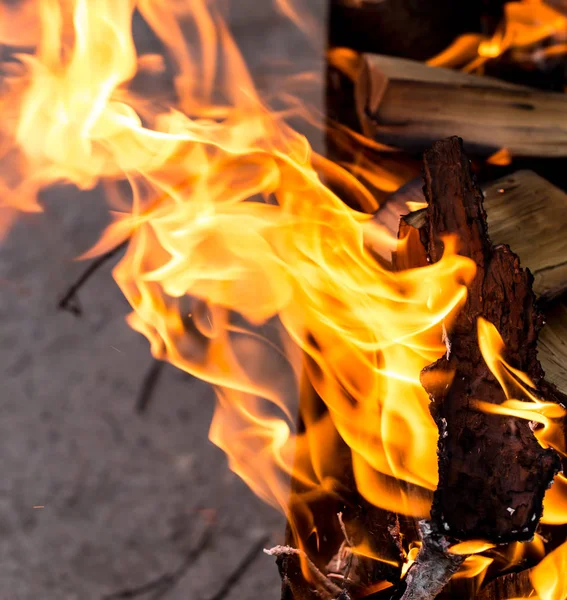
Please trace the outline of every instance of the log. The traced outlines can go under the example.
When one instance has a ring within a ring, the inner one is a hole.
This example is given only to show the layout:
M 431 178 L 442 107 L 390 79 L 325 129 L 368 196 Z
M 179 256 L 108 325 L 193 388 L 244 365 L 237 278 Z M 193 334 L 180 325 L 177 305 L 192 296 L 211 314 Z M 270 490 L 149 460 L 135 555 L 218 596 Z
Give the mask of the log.
M 435 55 L 447 47 L 458 34 L 470 31 L 480 31 L 481 24 L 482 4 L 476 0 L 464 0 L 457 3 L 452 0 L 437 0 L 433 2 L 429 0 L 330 0 L 330 45 L 348 47 L 358 51 L 382 53 L 423 60 Z
M 486 157 L 503 148 L 507 149 L 512 156 L 528 156 L 551 157 L 567 156 L 567 99 L 564 94 L 538 91 L 486 77 L 480 77 L 437 67 L 431 67 L 419 62 L 365 53 L 356 84 L 355 97 L 358 114 L 364 134 L 378 142 L 412 152 L 423 151 L 436 140 L 455 134 L 463 138 L 466 151 L 476 155 Z
M 546 375 L 546 379 L 560 391 L 567 396 L 567 305 L 563 299 L 550 305 L 546 312 L 546 322 L 540 334 L 538 349 L 538 356 Z
M 483 539 L 498 543 L 531 539 L 541 515 L 543 495 L 561 465 L 553 450 L 544 450 L 538 443 L 527 421 L 483 413 L 471 406 L 471 400 L 478 399 L 498 404 L 505 400 L 505 394 L 486 366 L 479 349 L 476 327 L 478 317 L 483 317 L 497 327 L 506 345 L 506 361 L 529 375 L 536 385 L 546 385 L 547 399 L 560 401 L 560 395 L 543 381 L 543 371 L 537 359 L 537 338 L 542 320 L 536 308 L 530 273 L 520 267 L 518 257 L 506 246 L 494 246 L 488 236 L 482 193 L 475 182 L 460 139 L 454 137 L 435 144 L 425 155 L 425 192 L 428 203 L 424 226 L 419 230 L 427 258 L 434 263 L 440 259 L 443 251 L 442 235 L 455 234 L 461 239 L 459 253 L 474 260 L 477 270 L 465 304 L 458 314 L 449 334 L 450 352 L 422 373 L 422 382 L 432 401 L 431 411 L 440 431 L 439 444 L 439 484 L 435 493 L 431 514 L 433 522 L 442 531 L 458 540 Z M 435 383 L 443 373 L 453 375 L 451 384 L 439 386 Z
M 567 238 L 564 233 L 567 227 L 567 194 L 531 170 L 520 170 L 483 187 L 484 201 L 490 235 L 495 244 L 508 244 L 519 257 L 523 267 L 527 267 L 534 277 L 533 289 L 540 302 L 547 302 L 567 291 Z M 389 229 L 394 236 L 401 216 L 408 212 L 407 202 L 425 203 L 421 179 L 416 179 L 401 188 L 389 198 L 375 216 L 375 220 Z
M 497 578 L 480 591 L 477 597 L 478 600 L 502 600 L 518 598 L 528 598 L 533 592 L 533 588 L 529 576 L 529 570 L 507 574 Z
M 523 266 L 528 267 L 534 277 L 534 292 L 548 300 L 564 292 L 567 287 L 567 237 L 564 230 L 567 225 L 567 194 L 532 171 L 523 170 L 503 178 L 484 188 L 486 209 L 491 237 L 498 243 L 508 244 L 520 258 Z

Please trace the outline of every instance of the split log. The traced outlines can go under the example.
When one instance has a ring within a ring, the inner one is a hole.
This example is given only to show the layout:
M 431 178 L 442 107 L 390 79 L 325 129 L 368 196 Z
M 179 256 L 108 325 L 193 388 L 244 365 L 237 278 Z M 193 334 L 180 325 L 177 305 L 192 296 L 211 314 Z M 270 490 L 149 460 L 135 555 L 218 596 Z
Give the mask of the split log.
M 508 244 L 520 258 L 523 266 L 528 267 L 534 277 L 534 293 L 547 299 L 562 293 L 567 288 L 567 237 L 564 232 L 567 225 L 567 194 L 532 171 L 523 170 L 503 178 L 485 187 L 485 204 L 491 237 L 498 243 Z
M 487 156 L 505 147 L 513 156 L 529 156 L 552 157 L 567 156 L 567 99 L 564 94 L 538 91 L 493 79 L 425 65 L 419 62 L 377 55 L 365 54 L 363 66 L 359 71 L 355 94 L 358 113 L 365 135 L 381 143 L 411 151 L 422 151 L 436 140 L 456 134 L 463 138 L 467 151 L 480 156 Z
M 490 235 L 495 244 L 508 244 L 519 257 L 523 267 L 527 267 L 534 277 L 533 289 L 539 300 L 547 302 L 567 291 L 567 237 L 565 233 L 567 226 L 567 194 L 532 171 L 522 170 L 504 177 L 484 187 L 484 207 L 486 211 Z M 421 179 L 416 179 L 401 188 L 388 199 L 376 214 L 376 221 L 385 226 L 395 235 L 400 217 L 407 212 L 407 202 L 425 203 Z
M 476 326 L 478 317 L 482 317 L 494 324 L 506 343 L 506 360 L 513 366 L 527 373 L 536 385 L 546 385 L 547 399 L 560 401 L 560 395 L 543 381 L 543 372 L 537 357 L 537 339 L 542 320 L 536 308 L 530 272 L 520 268 L 519 259 L 507 246 L 494 246 L 488 236 L 482 193 L 474 181 L 469 162 L 463 151 L 462 140 L 454 137 L 435 144 L 425 155 L 425 192 L 428 204 L 423 225 L 419 231 L 425 256 L 432 262 L 439 261 L 443 251 L 442 235 L 453 234 L 460 238 L 459 253 L 472 259 L 478 268 L 466 301 L 458 314 L 449 335 L 450 353 L 423 371 L 422 382 L 432 401 L 431 410 L 439 429 L 439 484 L 434 496 L 431 517 L 438 529 L 459 540 L 484 539 L 498 543 L 531 539 L 541 515 L 543 496 L 560 466 L 559 457 L 551 450 L 544 450 L 537 441 L 526 420 L 483 413 L 472 407 L 472 399 L 498 404 L 505 400 L 505 394 L 486 366 L 479 349 Z M 445 382 L 452 376 L 450 385 L 438 385 L 441 373 Z
M 480 31 L 482 10 L 482 3 L 475 0 L 463 0 L 457 3 L 451 0 L 354 0 L 330 0 L 330 22 L 329 29 L 331 46 L 345 46 L 359 51 L 381 53 L 423 60 L 435 55 L 446 48 L 459 34 L 471 31 Z
M 548 307 L 546 314 L 546 323 L 540 334 L 538 349 L 538 356 L 546 375 L 546 379 L 563 393 L 567 395 L 567 306 L 564 299 Z

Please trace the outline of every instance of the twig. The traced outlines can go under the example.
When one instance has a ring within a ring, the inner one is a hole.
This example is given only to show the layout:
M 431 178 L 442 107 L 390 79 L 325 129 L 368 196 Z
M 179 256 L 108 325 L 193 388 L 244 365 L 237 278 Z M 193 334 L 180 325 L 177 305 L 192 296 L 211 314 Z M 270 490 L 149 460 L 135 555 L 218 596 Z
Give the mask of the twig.
M 450 543 L 444 535 L 436 531 L 431 522 L 422 520 L 419 524 L 422 541 L 422 545 L 415 562 L 408 571 L 407 578 L 407 586 L 401 600 L 432 600 L 436 598 L 462 564 L 467 556 L 448 553 Z
M 184 560 L 181 564 L 175 571 L 164 574 L 155 579 L 134 588 L 128 588 L 105 596 L 103 600 L 125 600 L 135 598 L 153 592 L 152 600 L 157 600 L 173 588 L 184 575 L 193 562 L 199 557 L 208 546 L 212 537 L 213 528 L 209 526 L 202 535 L 197 545 L 189 552 Z
M 341 529 L 342 532 L 346 542 L 349 547 L 352 547 L 353 545 L 352 541 L 349 537 L 343 519 L 343 513 L 338 511 L 337 515 Z
M 265 535 L 256 542 L 236 567 L 229 575 L 219 590 L 213 595 L 206 600 L 225 600 L 232 588 L 239 582 L 242 577 L 258 557 L 258 556 L 265 545 L 269 540 L 270 535 Z
M 77 300 L 76 296 L 81 287 L 88 281 L 97 270 L 127 246 L 129 240 L 126 240 L 105 254 L 99 257 L 90 264 L 72 286 L 67 291 L 58 304 L 59 309 L 63 310 L 67 310 L 76 316 L 82 316 L 82 311 Z
M 163 372 L 163 369 L 166 363 L 157 359 L 153 359 L 150 367 L 144 377 L 136 403 L 135 409 L 137 413 L 141 414 L 145 412 L 149 405 L 156 387 Z
M 343 592 L 342 588 L 338 586 L 328 579 L 311 560 L 306 553 L 299 549 L 294 548 L 290 546 L 285 546 L 279 545 L 269 549 L 264 549 L 264 553 L 270 556 L 274 556 L 278 557 L 288 555 L 294 555 L 306 560 L 307 566 L 316 580 L 323 588 L 327 595 L 334 599 L 339 598 Z

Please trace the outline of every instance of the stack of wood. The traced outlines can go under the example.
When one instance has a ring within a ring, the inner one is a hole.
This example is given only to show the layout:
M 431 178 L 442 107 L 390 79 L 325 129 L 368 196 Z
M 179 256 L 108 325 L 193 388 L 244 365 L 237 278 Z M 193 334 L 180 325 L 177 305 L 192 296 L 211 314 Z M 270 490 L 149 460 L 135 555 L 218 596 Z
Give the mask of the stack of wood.
M 319 543 L 307 541 L 303 572 L 295 538 L 288 532 L 287 546 L 276 551 L 282 582 L 282 600 L 347 600 L 365 596 L 377 600 L 479 599 L 498 600 L 533 595 L 528 569 L 537 561 L 529 557 L 504 571 L 489 570 L 482 585 L 467 579 L 451 580 L 466 558 L 447 551 L 453 543 L 482 539 L 498 546 L 532 539 L 536 531 L 544 534 L 551 547 L 565 541 L 564 527 L 549 531 L 540 525 L 543 497 L 557 472 L 566 466 L 555 451 L 538 444 L 529 421 L 487 414 L 471 408 L 473 398 L 500 405 L 506 398 L 501 386 L 490 373 L 480 353 L 475 325 L 480 316 L 496 325 L 506 344 L 506 362 L 528 374 L 546 400 L 567 406 L 567 194 L 530 168 L 513 168 L 521 159 L 537 157 L 536 165 L 567 155 L 567 96 L 498 80 L 425 65 L 419 47 L 411 51 L 398 34 L 395 42 L 369 34 L 379 26 L 396 30 L 380 13 L 393 3 L 368 0 L 331 0 L 331 41 L 348 44 L 359 52 L 330 53 L 328 89 L 329 157 L 343 163 L 365 160 L 409 160 L 424 151 L 424 178 L 414 179 L 380 203 L 374 218 L 393 233 L 410 239 L 404 254 L 381 255 L 395 269 L 418 267 L 439 260 L 443 249 L 442 235 L 453 232 L 460 240 L 459 253 L 472 259 L 478 269 L 466 302 L 448 335 L 451 352 L 424 371 L 421 382 L 431 398 L 431 411 L 439 430 L 439 481 L 429 519 L 419 522 L 373 507 L 357 493 L 346 444 L 340 458 L 346 467 L 340 497 L 321 499 L 313 508 Z M 386 563 L 352 556 L 345 562 L 344 549 L 362 529 L 368 532 Z M 481 189 L 465 152 L 481 164 L 497 152 L 501 164 L 513 163 L 496 177 L 486 177 Z M 429 39 L 433 25 L 427 3 L 403 1 L 398 9 L 414 16 L 425 10 L 423 33 Z M 422 540 L 421 549 L 411 569 L 402 577 L 401 567 L 408 540 Z M 439 389 L 428 375 L 442 370 L 455 373 L 450 386 Z M 339 16 L 349 13 L 350 26 L 341 28 Z M 408 215 L 408 201 L 424 207 Z M 503 3 L 489 3 L 497 16 Z M 567 183 L 564 172 L 554 180 Z M 380 156 L 386 147 L 395 153 Z
M 480 354 L 476 329 L 477 317 L 483 317 L 496 325 L 506 343 L 508 363 L 526 372 L 549 401 L 567 405 L 566 387 L 567 339 L 562 335 L 567 329 L 567 309 L 558 298 L 567 287 L 567 272 L 560 259 L 567 243 L 562 232 L 567 195 L 531 171 L 519 171 L 486 187 L 484 192 L 477 186 L 460 139 L 454 137 L 434 144 L 425 154 L 425 187 L 422 192 L 415 182 L 399 191 L 376 216 L 379 221 L 384 211 L 406 213 L 405 200 L 427 202 L 427 207 L 400 219 L 400 235 L 413 238 L 409 253 L 391 258 L 399 268 L 417 267 L 440 259 L 443 248 L 441 236 L 452 232 L 460 237 L 460 253 L 476 261 L 477 274 L 469 289 L 469 296 L 449 334 L 451 353 L 424 371 L 422 381 L 432 400 L 431 409 L 439 429 L 439 482 L 429 520 L 420 524 L 418 533 L 404 518 L 369 506 L 357 494 L 351 478 L 349 493 L 319 514 L 327 542 L 324 552 L 313 549 L 312 559 L 322 574 L 350 531 L 359 531 L 361 520 L 369 524 L 380 543 L 381 555 L 399 561 L 403 538 L 420 535 L 423 546 L 414 565 L 402 581 L 398 569 L 384 569 L 384 563 L 373 564 L 358 562 L 340 587 L 322 594 L 326 598 L 355 598 L 360 592 L 360 582 L 389 581 L 393 586 L 377 592 L 371 598 L 402 598 L 406 600 L 427 600 L 438 596 L 465 559 L 447 552 L 448 546 L 462 541 L 483 539 L 498 544 L 532 539 L 542 513 L 542 498 L 562 464 L 555 451 L 542 449 L 527 421 L 481 413 L 470 405 L 474 397 L 498 404 L 506 400 L 501 386 L 490 373 Z M 525 571 L 494 580 L 481 594 L 466 595 L 461 581 L 443 591 L 444 598 L 510 598 L 532 590 Z M 278 559 L 284 583 L 282 599 L 304 600 L 321 597 L 321 589 L 304 581 L 297 555 L 284 554 Z M 454 371 L 453 383 L 446 389 L 437 389 L 427 374 L 440 371 Z M 543 322 L 541 307 L 554 306 L 538 347 L 538 334 Z M 340 511 L 346 513 L 346 533 L 341 531 L 333 515 Z M 515 243 L 523 255 L 518 256 L 509 248 Z M 290 536 L 288 540 L 291 547 L 298 542 Z M 521 264 L 532 268 L 536 279 Z M 542 363 L 549 374 L 546 381 Z

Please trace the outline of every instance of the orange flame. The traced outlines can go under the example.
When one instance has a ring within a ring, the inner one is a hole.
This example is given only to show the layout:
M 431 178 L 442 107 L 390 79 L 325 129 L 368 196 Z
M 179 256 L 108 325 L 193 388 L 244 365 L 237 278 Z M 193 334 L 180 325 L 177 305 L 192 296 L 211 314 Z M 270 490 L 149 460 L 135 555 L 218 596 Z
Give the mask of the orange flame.
M 488 38 L 478 34 L 466 34 L 456 39 L 450 47 L 427 62 L 432 66 L 459 67 L 468 72 L 477 71 L 489 60 L 496 59 L 508 51 L 531 49 L 544 40 L 551 40 L 551 45 L 543 51 L 545 56 L 557 55 L 565 52 L 566 47 L 564 43 L 567 32 L 567 18 L 543 0 L 521 0 L 506 3 L 504 7 L 504 18 L 502 24 L 492 37 Z M 536 48 L 534 58 L 542 58 L 541 50 Z
M 428 409 L 428 398 L 419 381 L 420 371 L 444 353 L 443 327 L 466 298 L 466 285 L 475 274 L 474 262 L 457 254 L 454 239 L 445 239 L 445 253 L 441 261 L 423 268 L 394 273 L 374 260 L 366 242 L 389 238 L 367 216 L 348 207 L 321 181 L 316 166 L 364 199 L 365 191 L 352 175 L 314 154 L 306 139 L 286 125 L 285 115 L 266 108 L 219 12 L 207 0 L 64 0 L 37 0 L 42 35 L 36 55 L 26 58 L 26 84 L 4 97 L 18 108 L 12 134 L 18 145 L 26 187 L 14 186 L 6 197 L 21 208 L 38 207 L 32 193 L 51 182 L 66 181 L 87 189 L 102 181 L 112 189 L 113 203 L 121 208 L 89 256 L 100 253 L 129 238 L 128 251 L 112 273 L 133 309 L 127 322 L 150 340 L 152 354 L 214 385 L 218 402 L 209 438 L 227 453 L 231 466 L 261 498 L 290 515 L 290 505 L 302 515 L 302 530 L 314 531 L 308 503 L 322 494 L 336 494 L 345 469 L 351 467 L 360 493 L 376 506 L 415 516 L 426 516 L 437 481 L 437 430 Z M 160 60 L 137 58 L 131 30 L 133 10 L 138 9 L 165 46 L 175 67 L 175 97 L 170 107 L 135 95 L 129 84 L 141 66 L 147 72 L 161 69 Z M 359 165 L 366 178 L 378 177 L 392 190 L 399 182 Z M 289 478 L 298 483 L 295 497 L 289 501 Z M 305 433 L 295 426 L 298 404 Z M 339 459 L 349 447 L 351 466 Z
M 482 318 L 478 318 L 478 336 L 480 349 L 487 366 L 499 382 L 506 395 L 507 400 L 498 406 L 478 399 L 476 403 L 478 408 L 492 414 L 498 414 L 511 416 L 528 420 L 541 426 L 533 432 L 543 447 L 551 447 L 565 455 L 565 443 L 562 425 L 562 421 L 566 413 L 565 408 L 558 404 L 544 401 L 538 396 L 535 385 L 526 374 L 508 364 L 503 357 L 504 343 L 495 326 Z M 522 398 L 528 401 L 518 399 Z
M 564 574 L 567 573 L 567 542 L 550 553 L 531 571 L 530 578 L 533 586 L 540 600 L 567 600 L 567 579 Z

